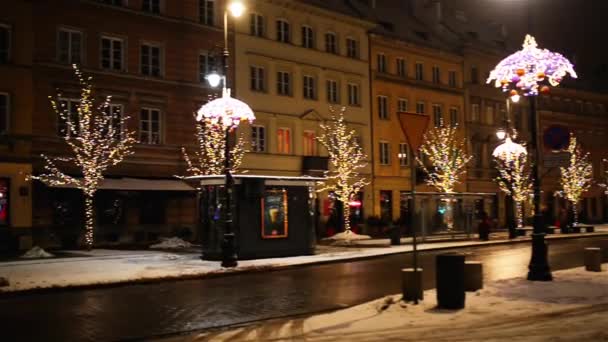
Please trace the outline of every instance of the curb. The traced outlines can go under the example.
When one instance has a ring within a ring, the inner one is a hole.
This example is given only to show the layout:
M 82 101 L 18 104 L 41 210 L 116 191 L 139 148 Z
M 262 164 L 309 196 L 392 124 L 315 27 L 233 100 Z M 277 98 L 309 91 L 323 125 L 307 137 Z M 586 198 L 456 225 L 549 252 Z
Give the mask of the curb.
M 412 253 L 412 251 L 403 251 L 396 250 L 374 255 L 350 256 L 328 260 L 311 261 L 307 263 L 283 265 L 275 265 L 247 266 L 235 269 L 222 269 L 201 274 L 179 275 L 139 279 L 132 279 L 107 283 L 84 284 L 78 285 L 60 285 L 41 288 L 34 288 L 21 290 L 3 291 L 0 287 L 0 298 L 6 298 L 15 297 L 23 295 L 49 293 L 69 291 L 110 288 L 134 285 L 154 284 L 166 281 L 183 281 L 215 278 L 262 272 L 271 272 L 318 265 L 346 262 L 361 261 L 379 258 L 391 255 Z M 530 243 L 532 240 L 531 236 L 516 240 L 499 240 L 473 243 L 468 245 L 448 246 L 423 248 L 418 250 L 420 252 L 439 251 L 444 250 L 464 248 L 472 248 L 513 244 Z M 546 236 L 546 241 L 557 240 L 567 240 L 600 237 L 608 237 L 608 232 L 598 232 L 594 233 L 575 234 L 566 236 Z

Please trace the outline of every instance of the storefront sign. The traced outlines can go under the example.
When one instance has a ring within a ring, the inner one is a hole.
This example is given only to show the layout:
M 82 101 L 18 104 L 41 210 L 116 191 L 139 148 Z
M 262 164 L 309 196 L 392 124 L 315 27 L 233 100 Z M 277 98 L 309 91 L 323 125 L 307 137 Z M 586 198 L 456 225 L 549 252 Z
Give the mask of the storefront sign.
M 269 238 L 286 238 L 288 235 L 288 221 L 287 194 L 286 190 L 270 190 L 265 192 L 264 196 L 261 200 L 261 209 L 262 219 L 261 230 L 262 238 L 268 239 Z

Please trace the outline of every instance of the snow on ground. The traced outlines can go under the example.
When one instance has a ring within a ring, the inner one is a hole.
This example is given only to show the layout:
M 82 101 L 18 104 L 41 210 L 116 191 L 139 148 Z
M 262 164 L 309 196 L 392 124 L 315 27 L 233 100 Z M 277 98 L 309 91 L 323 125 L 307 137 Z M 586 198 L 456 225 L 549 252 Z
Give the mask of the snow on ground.
M 170 238 L 161 238 L 161 242 L 160 243 L 149 246 L 149 248 L 154 249 L 172 249 L 189 248 L 193 245 L 189 242 L 177 237 L 172 237 Z
M 54 257 L 54 255 L 45 251 L 45 250 L 38 246 L 34 246 L 34 247 L 27 251 L 27 252 L 20 256 L 20 258 L 26 259 L 45 258 L 50 258 Z
M 318 246 L 316 255 L 248 260 L 240 260 L 237 268 L 225 269 L 220 266 L 220 262 L 200 260 L 200 252 L 185 250 L 168 252 L 156 250 L 128 251 L 96 249 L 89 251 L 73 251 L 70 258 L 53 258 L 0 262 L 0 276 L 9 280 L 10 285 L 0 288 L 0 292 L 9 292 L 47 288 L 72 287 L 147 281 L 157 281 L 165 279 L 177 279 L 198 278 L 227 273 L 285 268 L 300 265 L 351 260 L 412 251 L 412 245 L 388 246 L 370 247 L 358 246 L 354 247 Z M 499 239 L 487 241 L 449 241 L 418 244 L 418 250 L 426 250 L 481 245 L 491 245 L 514 242 Z M 567 236 L 553 235 L 547 239 L 570 238 L 578 236 L 606 235 L 606 232 L 590 234 L 571 234 Z M 518 241 L 529 241 L 529 238 L 521 239 Z M 367 240 L 355 240 L 362 242 Z
M 347 231 L 338 233 L 330 237 L 325 238 L 322 240 L 328 242 L 332 245 L 338 246 L 341 245 L 351 245 L 354 241 L 363 240 L 371 240 L 371 237 L 367 235 L 363 235 L 357 234 L 349 230 Z
M 343 310 L 301 318 L 276 319 L 229 330 L 209 332 L 166 339 L 167 342 L 186 341 L 395 341 L 578 341 L 608 341 L 608 277 L 605 272 L 587 272 L 582 268 L 554 272 L 555 282 L 531 282 L 521 278 L 508 279 L 486 284 L 486 288 L 474 293 L 467 293 L 466 306 L 463 310 L 444 310 L 436 308 L 436 290 L 425 291 L 423 301 L 418 305 L 400 302 L 400 295 L 390 296 Z

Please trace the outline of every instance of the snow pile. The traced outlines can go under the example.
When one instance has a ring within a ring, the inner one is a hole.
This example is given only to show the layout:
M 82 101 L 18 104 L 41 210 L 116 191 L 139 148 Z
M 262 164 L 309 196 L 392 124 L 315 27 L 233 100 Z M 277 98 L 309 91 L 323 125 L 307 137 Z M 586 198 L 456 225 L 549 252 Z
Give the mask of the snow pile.
M 32 248 L 20 257 L 21 258 L 29 259 L 38 258 L 50 258 L 54 257 L 54 255 L 45 251 L 45 250 L 37 246 L 35 246 Z
M 161 242 L 157 244 L 152 245 L 148 248 L 155 249 L 172 249 L 189 248 L 193 245 L 189 242 L 177 237 L 172 237 L 170 238 L 161 238 Z
M 357 234 L 351 231 L 347 231 L 338 233 L 330 237 L 322 239 L 334 245 L 342 245 L 346 244 L 347 245 L 354 241 L 361 240 L 367 240 L 372 238 L 367 235 L 363 235 Z

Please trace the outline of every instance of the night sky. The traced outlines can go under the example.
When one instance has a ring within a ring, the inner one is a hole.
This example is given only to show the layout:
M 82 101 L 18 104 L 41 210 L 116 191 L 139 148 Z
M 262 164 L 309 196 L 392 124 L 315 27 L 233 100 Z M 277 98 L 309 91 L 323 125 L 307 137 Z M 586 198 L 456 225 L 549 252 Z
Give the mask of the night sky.
M 507 26 L 509 37 L 508 43 L 515 49 L 519 49 L 527 32 L 531 33 L 535 36 L 540 47 L 561 53 L 570 58 L 575 65 L 575 69 L 579 75 L 579 82 L 584 82 L 586 86 L 590 86 L 595 90 L 608 90 L 608 1 L 604 0 L 448 0 L 443 5 L 456 9 L 464 10 L 466 14 L 487 22 L 503 23 Z M 530 28 L 528 21 L 528 13 L 530 13 Z

